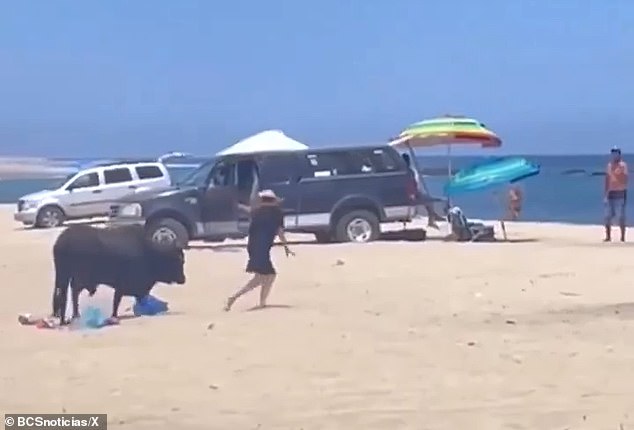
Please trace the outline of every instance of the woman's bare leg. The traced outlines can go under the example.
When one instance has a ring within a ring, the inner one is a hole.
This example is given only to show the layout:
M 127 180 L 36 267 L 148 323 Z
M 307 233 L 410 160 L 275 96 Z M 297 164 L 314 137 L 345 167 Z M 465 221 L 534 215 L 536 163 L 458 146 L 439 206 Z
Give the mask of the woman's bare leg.
M 225 311 L 229 311 L 236 300 L 243 295 L 263 284 L 264 281 L 263 276 L 264 275 L 256 274 L 245 284 L 245 286 L 233 295 L 228 298 L 226 305 L 224 309 Z
M 276 277 L 275 273 L 270 275 L 262 275 L 263 280 L 261 285 L 260 298 L 260 307 L 266 307 L 266 301 L 271 290 Z

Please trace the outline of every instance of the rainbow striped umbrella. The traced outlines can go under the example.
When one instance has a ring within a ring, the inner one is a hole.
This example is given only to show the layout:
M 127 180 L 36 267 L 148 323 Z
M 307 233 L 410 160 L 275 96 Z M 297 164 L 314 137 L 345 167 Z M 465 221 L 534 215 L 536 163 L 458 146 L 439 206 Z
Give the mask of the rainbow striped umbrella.
M 500 147 L 502 143 L 501 139 L 492 131 L 479 121 L 470 118 L 450 116 L 426 120 L 415 123 L 406 128 L 394 139 L 389 144 L 393 146 L 407 146 L 415 148 L 442 145 L 467 144 L 477 144 L 483 147 Z
M 414 149 L 443 145 L 447 146 L 448 166 L 448 177 L 452 177 L 451 146 L 458 144 L 475 144 L 485 148 L 493 148 L 500 147 L 502 143 L 501 139 L 481 122 L 477 120 L 460 116 L 445 115 L 447 116 L 417 122 L 407 127 L 395 138 L 388 143 L 395 148 L 408 149 L 414 161 L 416 169 L 421 170 L 414 153 Z M 427 193 L 428 189 L 423 180 L 423 186 Z

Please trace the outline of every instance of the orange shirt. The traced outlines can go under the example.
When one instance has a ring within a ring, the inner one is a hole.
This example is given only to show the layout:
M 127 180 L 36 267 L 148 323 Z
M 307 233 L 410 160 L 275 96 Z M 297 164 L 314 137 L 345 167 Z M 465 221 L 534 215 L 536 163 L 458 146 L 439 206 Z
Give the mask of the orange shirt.
M 626 162 L 622 161 L 608 163 L 606 173 L 606 191 L 623 191 L 627 189 L 628 173 L 628 168 Z

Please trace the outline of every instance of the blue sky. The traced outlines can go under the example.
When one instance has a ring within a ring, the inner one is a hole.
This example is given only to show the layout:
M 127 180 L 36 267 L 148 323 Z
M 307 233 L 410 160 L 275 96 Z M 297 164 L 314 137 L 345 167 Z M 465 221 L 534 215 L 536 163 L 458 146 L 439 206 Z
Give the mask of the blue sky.
M 294 138 L 315 146 L 383 142 L 410 122 L 448 113 L 477 117 L 502 136 L 506 153 L 602 153 L 614 143 L 634 152 L 634 142 L 626 127 L 634 117 L 634 0 L 484 0 L 478 1 L 372 0 L 268 1 L 120 0 L 15 0 L 2 2 L 0 22 L 0 153 L 15 155 L 83 156 L 146 155 L 177 149 L 208 155 L 262 129 L 281 129 Z

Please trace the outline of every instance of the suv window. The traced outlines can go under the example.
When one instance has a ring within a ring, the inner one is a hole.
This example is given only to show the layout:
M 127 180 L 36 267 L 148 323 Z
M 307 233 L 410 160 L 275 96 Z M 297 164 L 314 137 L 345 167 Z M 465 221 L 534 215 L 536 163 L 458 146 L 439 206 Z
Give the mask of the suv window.
M 235 171 L 236 165 L 232 163 L 219 162 L 221 163 L 216 164 L 212 170 L 209 185 L 218 187 L 223 186 L 228 186 L 235 185 Z
M 127 167 L 117 168 L 104 170 L 104 174 L 105 184 L 111 184 L 118 183 L 127 182 L 132 180 L 131 172 Z
M 97 172 L 90 173 L 84 174 L 76 178 L 66 189 L 78 189 L 82 188 L 98 186 L 99 184 L 99 178 Z
M 394 154 L 379 148 L 368 151 L 364 151 L 364 155 L 370 162 L 372 164 L 373 172 L 378 173 L 391 172 L 399 169 L 397 161 L 394 158 Z
M 306 156 L 312 173 L 314 177 L 336 176 L 360 173 L 356 171 L 354 164 L 349 156 L 349 153 L 343 152 L 323 152 L 325 153 L 307 154 Z
M 158 166 L 150 165 L 148 166 L 141 166 L 135 167 L 136 172 L 140 180 L 141 179 L 148 179 L 159 178 L 163 176 L 161 169 Z
M 287 183 L 292 177 L 296 175 L 296 165 L 293 161 L 297 160 L 287 155 L 274 155 L 272 156 L 267 156 L 261 160 L 260 165 L 259 172 L 263 182 L 268 183 Z
M 369 149 L 311 154 L 306 155 L 314 175 L 315 176 L 328 176 L 353 175 L 390 172 L 398 170 L 399 166 L 392 153 L 381 148 Z

